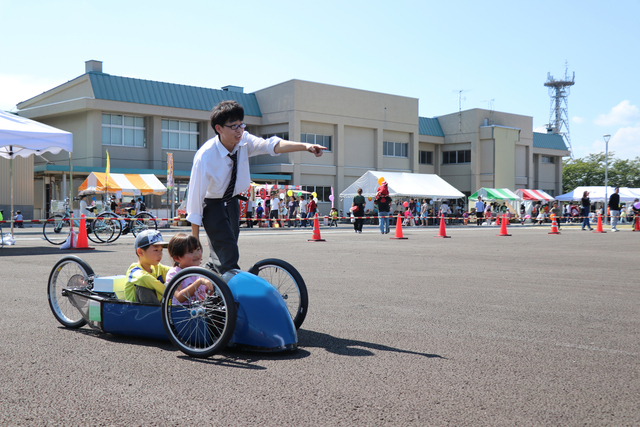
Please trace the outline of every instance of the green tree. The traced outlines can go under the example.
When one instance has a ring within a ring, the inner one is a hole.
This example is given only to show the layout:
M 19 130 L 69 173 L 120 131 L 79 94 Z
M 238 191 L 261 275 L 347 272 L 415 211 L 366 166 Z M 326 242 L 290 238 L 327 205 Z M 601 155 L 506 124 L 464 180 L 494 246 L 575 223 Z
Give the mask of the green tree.
M 563 161 L 563 192 L 567 193 L 579 186 L 603 186 L 605 183 L 605 165 L 606 157 L 604 152 L 590 154 L 584 158 L 579 158 L 574 160 L 568 159 Z M 612 186 L 640 188 L 640 156 L 633 160 L 626 160 L 616 159 L 613 152 L 610 152 L 608 162 L 608 184 Z

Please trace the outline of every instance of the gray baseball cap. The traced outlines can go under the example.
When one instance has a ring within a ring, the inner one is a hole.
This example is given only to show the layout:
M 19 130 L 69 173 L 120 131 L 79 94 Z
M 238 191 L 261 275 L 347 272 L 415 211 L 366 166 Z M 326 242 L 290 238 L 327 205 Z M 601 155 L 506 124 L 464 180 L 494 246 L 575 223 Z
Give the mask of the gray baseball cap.
M 145 248 L 152 245 L 161 245 L 165 246 L 169 244 L 164 241 L 162 236 L 160 232 L 156 230 L 145 230 L 136 236 L 134 247 L 135 247 L 136 252 L 138 248 Z

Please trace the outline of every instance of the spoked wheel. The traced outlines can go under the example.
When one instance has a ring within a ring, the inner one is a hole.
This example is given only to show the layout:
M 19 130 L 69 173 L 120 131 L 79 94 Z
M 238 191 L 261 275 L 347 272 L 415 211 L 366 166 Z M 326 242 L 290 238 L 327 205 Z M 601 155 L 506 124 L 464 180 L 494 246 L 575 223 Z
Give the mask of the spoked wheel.
M 131 219 L 130 228 L 134 236 L 135 236 L 145 230 L 149 229 L 153 230 L 157 230 L 158 225 L 155 217 L 149 213 L 143 212 L 138 214 L 133 218 Z
M 308 295 L 306 285 L 300 273 L 290 264 L 279 259 L 265 259 L 255 264 L 249 271 L 249 272 L 262 278 L 271 284 L 282 296 L 286 304 L 296 329 L 300 328 L 306 316 L 308 307 Z
M 116 215 L 109 213 L 100 213 L 92 224 L 92 232 L 99 241 L 105 243 L 115 241 L 120 236 L 122 229 L 122 225 Z
M 163 325 L 168 336 L 174 345 L 186 354 L 192 357 L 203 358 L 209 357 L 221 351 L 228 343 L 234 332 L 237 314 L 237 307 L 230 290 L 225 282 L 209 270 L 197 267 L 183 269 L 170 281 L 165 290 L 161 304 Z M 206 288 L 203 284 L 194 295 L 188 296 L 181 302 L 180 292 L 197 280 L 212 283 L 214 292 L 206 293 Z
M 46 240 L 55 245 L 62 245 L 67 239 L 69 237 L 71 220 L 60 215 L 53 215 L 43 224 L 43 233 Z
M 53 268 L 49 277 L 48 286 L 48 296 L 49 304 L 53 314 L 60 323 L 66 327 L 75 329 L 84 326 L 86 323 L 79 310 L 74 306 L 66 295 L 66 290 L 70 289 L 75 290 L 85 290 L 89 284 L 89 277 L 95 274 L 89 265 L 79 258 L 75 256 L 65 256 L 56 263 Z

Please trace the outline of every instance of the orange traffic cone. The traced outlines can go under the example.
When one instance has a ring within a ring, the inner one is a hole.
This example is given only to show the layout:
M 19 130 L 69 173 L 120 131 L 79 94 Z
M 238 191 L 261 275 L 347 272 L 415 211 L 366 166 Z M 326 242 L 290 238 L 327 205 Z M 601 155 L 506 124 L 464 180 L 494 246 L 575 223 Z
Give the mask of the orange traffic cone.
M 441 215 L 441 217 L 439 229 L 439 235 L 437 236 L 433 236 L 436 238 L 451 238 L 451 236 L 447 236 L 446 234 L 445 223 L 445 219 L 444 215 Z
M 597 230 L 592 232 L 594 233 L 606 233 L 603 229 L 602 220 L 602 216 L 600 213 L 598 216 L 598 220 L 596 229 Z
M 505 217 L 507 215 L 503 215 L 503 219 L 501 223 L 501 230 L 499 235 L 496 236 L 511 236 L 511 234 L 508 234 L 507 231 L 507 221 Z M 499 222 L 499 215 L 498 217 L 497 216 Z
M 496 216 L 496 225 L 499 226 L 501 225 L 500 217 L 498 213 Z
M 640 215 L 636 215 L 635 218 L 635 226 L 633 230 L 631 231 L 640 231 Z
M 88 238 L 86 228 L 85 215 L 81 213 L 81 218 L 79 227 L 78 236 L 76 240 L 75 245 L 72 245 L 71 249 L 85 249 L 90 250 L 94 248 L 88 246 Z
M 394 237 L 390 237 L 390 239 L 407 239 L 409 238 L 403 237 L 402 226 L 402 218 L 400 212 L 398 215 L 396 227 L 395 235 Z
M 314 226 L 312 239 L 308 239 L 309 242 L 324 242 L 325 240 L 321 238 L 319 227 L 319 224 L 318 215 L 316 212 L 314 219 Z
M 554 234 L 558 235 L 561 234 L 558 230 L 558 226 L 557 224 L 555 215 L 552 215 L 552 220 L 551 231 L 547 234 Z

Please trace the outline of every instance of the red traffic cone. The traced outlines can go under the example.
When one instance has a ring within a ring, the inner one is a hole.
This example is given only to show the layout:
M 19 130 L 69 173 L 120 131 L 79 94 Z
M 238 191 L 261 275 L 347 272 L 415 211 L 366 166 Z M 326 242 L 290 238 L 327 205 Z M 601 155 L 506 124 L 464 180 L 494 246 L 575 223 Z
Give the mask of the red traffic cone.
M 552 220 L 551 231 L 547 234 L 554 234 L 558 235 L 561 234 L 558 230 L 558 226 L 557 224 L 555 214 L 553 217 L 552 215 Z
M 635 221 L 635 226 L 633 230 L 631 231 L 640 231 L 640 215 L 636 215 L 635 218 L 634 223 Z
M 507 221 L 505 217 L 507 215 L 503 215 L 503 219 L 501 222 L 501 227 L 500 234 L 496 236 L 511 236 L 511 234 L 508 234 L 507 231 Z M 498 218 L 499 221 L 499 215 L 497 218 Z
M 598 216 L 598 220 L 596 229 L 597 230 L 592 232 L 594 233 L 606 233 L 603 229 L 602 220 L 602 216 L 600 213 Z
M 500 226 L 501 224 L 500 217 L 498 213 L 496 216 L 496 225 Z
M 318 215 L 316 212 L 314 219 L 314 226 L 312 239 L 308 239 L 309 242 L 324 242 L 325 240 L 321 238 L 319 227 L 319 224 Z
M 446 234 L 445 223 L 445 218 L 443 213 L 441 216 L 441 217 L 439 229 L 439 234 L 438 236 L 434 236 L 434 238 L 451 238 L 451 236 L 447 236 Z
M 76 240 L 75 245 L 72 245 L 71 249 L 85 249 L 90 250 L 94 248 L 88 246 L 88 238 L 86 228 L 85 215 L 81 213 L 81 218 L 79 227 L 78 236 Z
M 403 237 L 402 226 L 402 218 L 400 212 L 398 215 L 395 233 L 395 237 L 390 237 L 390 239 L 407 239 L 409 238 Z

